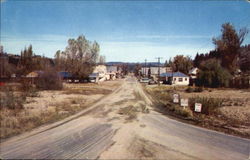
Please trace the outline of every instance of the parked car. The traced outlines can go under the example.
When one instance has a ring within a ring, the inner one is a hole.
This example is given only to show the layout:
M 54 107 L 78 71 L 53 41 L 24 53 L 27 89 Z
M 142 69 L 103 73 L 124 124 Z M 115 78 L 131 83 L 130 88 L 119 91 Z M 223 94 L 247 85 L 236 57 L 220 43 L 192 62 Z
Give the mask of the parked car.
M 157 81 L 151 80 L 150 80 L 148 84 L 151 84 L 149 85 L 153 84 L 157 84 Z
M 140 81 L 142 83 L 149 83 L 150 81 L 150 79 L 148 78 L 141 78 Z

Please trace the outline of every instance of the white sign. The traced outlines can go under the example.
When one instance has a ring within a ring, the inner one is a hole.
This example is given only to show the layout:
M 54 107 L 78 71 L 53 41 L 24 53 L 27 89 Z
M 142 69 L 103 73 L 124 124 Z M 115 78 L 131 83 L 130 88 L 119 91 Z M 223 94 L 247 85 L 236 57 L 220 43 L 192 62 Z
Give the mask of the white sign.
M 173 102 L 175 103 L 179 103 L 179 95 L 178 94 L 174 94 L 173 97 Z
M 188 99 L 181 99 L 181 106 L 186 107 L 188 106 Z
M 202 104 L 200 103 L 195 103 L 195 112 L 201 112 L 202 108 Z

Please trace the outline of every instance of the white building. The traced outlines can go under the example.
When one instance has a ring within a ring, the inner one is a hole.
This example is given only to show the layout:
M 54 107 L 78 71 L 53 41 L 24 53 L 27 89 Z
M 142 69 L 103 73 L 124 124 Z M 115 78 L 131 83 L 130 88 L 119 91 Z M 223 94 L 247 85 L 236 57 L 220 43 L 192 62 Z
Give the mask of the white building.
M 197 77 L 197 75 L 199 70 L 196 66 L 196 68 L 191 68 L 193 69 L 189 70 L 189 74 L 188 72 L 189 76 L 193 79 L 196 79 Z
M 99 65 L 95 66 L 95 67 L 92 74 L 89 75 L 89 78 L 91 82 L 95 82 L 104 81 L 108 78 L 106 77 L 107 71 L 107 67 L 104 65 Z
M 148 76 L 149 70 L 150 68 L 151 75 L 154 76 L 158 75 L 158 69 L 160 68 L 160 75 L 161 74 L 166 72 L 167 68 L 165 67 L 159 67 L 159 68 L 157 67 L 142 67 L 141 70 L 142 75 L 144 75 Z
M 162 80 L 169 84 L 174 85 L 189 85 L 190 78 L 188 78 L 190 77 L 184 74 L 185 73 L 177 72 L 165 72 L 167 73 L 163 73 L 160 75 L 161 79 Z
M 118 66 L 107 66 L 107 74 L 109 74 L 110 78 L 110 79 L 115 80 L 121 72 L 122 71 L 120 71 Z
M 89 75 L 90 81 L 93 82 L 99 82 L 107 80 L 114 80 L 116 79 L 116 75 L 119 71 L 118 72 L 118 67 L 116 66 L 112 66 L 100 65 L 96 65 L 94 69 L 92 74 Z

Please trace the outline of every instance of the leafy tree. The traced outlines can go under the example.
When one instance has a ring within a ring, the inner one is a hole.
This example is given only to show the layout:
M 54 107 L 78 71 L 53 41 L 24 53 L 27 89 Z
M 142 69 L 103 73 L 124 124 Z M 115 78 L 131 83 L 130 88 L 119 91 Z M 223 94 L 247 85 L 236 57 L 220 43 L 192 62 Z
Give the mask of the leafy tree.
M 68 44 L 65 50 L 66 51 L 60 52 L 62 51 L 57 51 L 55 55 L 55 61 L 57 68 L 57 70 L 63 70 L 61 69 L 68 71 L 72 73 L 74 77 L 81 78 L 86 78 L 93 71 L 93 67 L 97 64 L 98 60 L 100 60 L 99 55 L 100 48 L 99 44 L 95 41 L 93 43 L 88 40 L 82 35 L 75 39 L 70 39 L 68 40 Z M 106 59 L 103 57 L 101 57 L 102 61 Z
M 21 75 L 25 74 L 24 75 L 32 71 L 33 69 L 33 63 L 32 58 L 34 55 L 32 48 L 32 45 L 30 45 L 27 50 L 26 46 L 25 48 L 22 52 L 21 50 L 21 56 L 18 67 L 18 71 Z
M 239 57 L 239 61 L 240 69 L 245 72 L 248 71 L 250 71 L 250 44 L 247 45 L 241 48 L 240 56 Z
M 198 79 L 199 85 L 210 87 L 227 87 L 231 78 L 231 74 L 225 69 L 222 67 L 220 61 L 216 59 L 210 59 L 201 63 L 201 69 L 198 75 Z
M 129 67 L 127 63 L 125 63 L 121 65 L 122 73 L 123 75 L 127 75 L 129 71 Z
M 237 32 L 232 24 L 228 23 L 226 23 L 222 25 L 222 30 L 221 28 L 222 35 L 217 38 L 213 38 L 213 43 L 215 44 L 216 48 L 216 49 L 221 55 L 221 62 L 222 66 L 226 68 L 232 73 L 237 69 L 237 57 L 239 56 L 241 44 L 242 44 L 248 32 L 249 31 L 245 28 L 240 29 L 238 33 Z
M 193 63 L 191 58 L 188 56 L 178 55 L 174 57 L 173 62 L 170 58 L 169 63 L 168 61 L 166 65 L 169 66 L 171 66 L 173 70 L 174 71 L 178 71 L 182 72 L 186 74 L 188 74 L 188 71 L 193 67 Z

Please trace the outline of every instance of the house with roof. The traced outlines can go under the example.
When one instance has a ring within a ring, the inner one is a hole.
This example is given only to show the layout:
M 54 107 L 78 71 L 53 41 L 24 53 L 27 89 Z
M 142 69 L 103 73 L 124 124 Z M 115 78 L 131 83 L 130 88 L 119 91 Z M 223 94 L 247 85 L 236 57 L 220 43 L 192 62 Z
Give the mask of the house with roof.
M 140 71 L 141 75 L 145 75 L 143 76 L 151 78 L 155 81 L 157 81 L 158 77 L 158 73 L 160 70 L 160 74 L 168 72 L 167 71 L 167 67 L 158 67 L 152 66 L 150 67 L 142 67 Z
M 187 75 L 181 72 L 168 72 L 160 74 L 160 78 L 164 83 L 174 85 L 189 85 L 190 77 Z
M 196 66 L 194 69 L 193 67 L 190 71 L 189 69 L 188 75 L 190 76 L 190 85 L 194 85 L 193 86 L 197 84 L 197 78 L 199 70 Z

